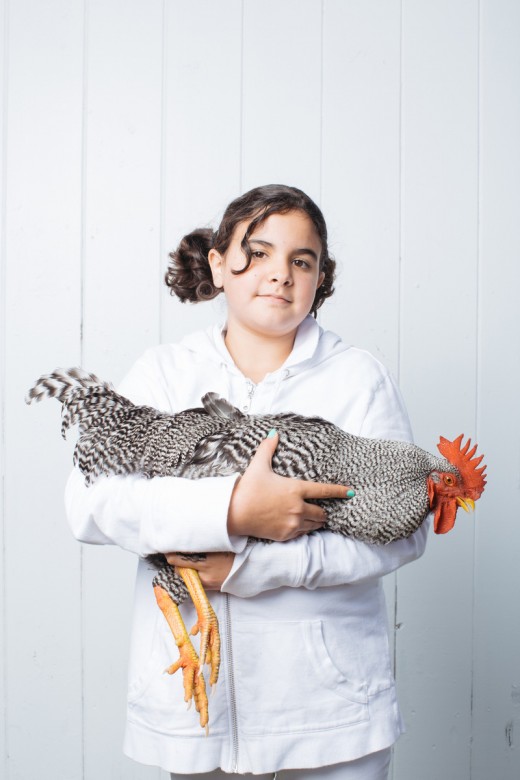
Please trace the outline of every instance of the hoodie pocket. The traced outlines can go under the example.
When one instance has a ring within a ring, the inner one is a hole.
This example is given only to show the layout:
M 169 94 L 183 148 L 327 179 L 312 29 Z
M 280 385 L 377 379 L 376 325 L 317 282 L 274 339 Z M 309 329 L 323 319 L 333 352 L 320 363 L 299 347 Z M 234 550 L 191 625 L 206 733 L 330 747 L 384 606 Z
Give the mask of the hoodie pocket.
M 192 705 L 190 710 L 184 700 L 183 675 L 181 668 L 173 675 L 165 674 L 164 670 L 179 659 L 179 652 L 169 628 L 162 615 L 158 613 L 152 640 L 148 654 L 133 658 L 130 665 L 128 695 L 128 719 L 146 729 L 172 736 L 201 738 L 205 734 L 199 723 L 199 715 Z M 225 734 L 227 723 L 227 713 L 223 706 L 225 700 L 224 691 L 219 689 L 220 681 L 217 685 L 216 697 L 209 697 L 208 675 L 204 669 L 209 702 L 209 719 L 212 737 Z M 188 626 L 193 625 L 195 619 L 191 615 L 186 621 Z
M 153 635 L 149 654 L 130 661 L 128 688 L 128 703 L 136 703 L 145 693 L 151 681 L 158 673 L 162 674 L 168 664 L 165 662 L 168 639 L 172 648 L 171 652 L 173 657 L 171 663 L 175 660 L 174 653 L 175 646 L 172 635 L 168 636 L 159 618 L 163 616 L 157 614 L 153 628 Z
M 357 678 L 356 671 L 353 667 L 348 676 L 336 666 L 325 644 L 322 620 L 276 623 L 238 622 L 233 625 L 235 679 L 239 723 L 243 733 L 252 735 L 294 733 L 338 728 L 369 720 L 367 686 Z

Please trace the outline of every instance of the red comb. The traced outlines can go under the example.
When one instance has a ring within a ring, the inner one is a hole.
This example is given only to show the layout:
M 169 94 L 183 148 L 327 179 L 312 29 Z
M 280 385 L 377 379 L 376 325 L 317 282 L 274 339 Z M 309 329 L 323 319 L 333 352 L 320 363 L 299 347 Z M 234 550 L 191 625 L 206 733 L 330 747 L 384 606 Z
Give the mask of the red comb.
M 485 456 L 473 457 L 478 449 L 476 444 L 470 450 L 471 442 L 469 438 L 463 447 L 462 444 L 464 434 L 460 434 L 453 442 L 441 436 L 438 446 L 439 451 L 461 474 L 466 490 L 472 492 L 474 500 L 479 498 L 483 491 L 486 483 L 486 466 L 478 467 Z

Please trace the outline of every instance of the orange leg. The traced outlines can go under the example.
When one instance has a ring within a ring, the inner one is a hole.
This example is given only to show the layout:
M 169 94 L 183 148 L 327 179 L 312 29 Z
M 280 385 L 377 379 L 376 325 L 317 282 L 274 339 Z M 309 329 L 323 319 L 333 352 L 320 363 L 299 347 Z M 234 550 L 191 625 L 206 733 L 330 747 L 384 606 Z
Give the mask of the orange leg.
M 197 570 L 181 567 L 176 567 L 177 572 L 184 581 L 196 608 L 198 619 L 190 634 L 195 635 L 200 632 L 200 672 L 204 663 L 210 664 L 211 668 L 209 684 L 212 688 L 218 680 L 220 661 L 220 638 L 217 618 L 205 592 Z
M 194 649 L 177 606 L 166 591 L 158 585 L 154 585 L 154 591 L 158 605 L 165 617 L 179 649 L 180 659 L 165 670 L 169 674 L 174 674 L 179 668 L 183 668 L 183 680 L 185 695 L 185 700 L 189 705 L 194 698 L 196 710 L 199 714 L 201 726 L 208 732 L 208 703 L 205 684 L 198 656 Z

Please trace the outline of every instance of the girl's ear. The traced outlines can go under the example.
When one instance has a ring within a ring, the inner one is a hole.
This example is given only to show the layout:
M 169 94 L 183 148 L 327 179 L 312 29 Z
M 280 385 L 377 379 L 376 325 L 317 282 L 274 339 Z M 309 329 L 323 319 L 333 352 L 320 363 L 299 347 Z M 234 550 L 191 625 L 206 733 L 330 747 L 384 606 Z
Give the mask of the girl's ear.
M 223 266 L 224 260 L 221 254 L 213 248 L 208 252 L 208 260 L 212 275 L 214 285 L 218 288 L 223 288 Z
M 322 270 L 322 272 L 320 272 L 317 283 L 316 288 L 317 289 L 321 286 L 325 278 L 325 274 Z

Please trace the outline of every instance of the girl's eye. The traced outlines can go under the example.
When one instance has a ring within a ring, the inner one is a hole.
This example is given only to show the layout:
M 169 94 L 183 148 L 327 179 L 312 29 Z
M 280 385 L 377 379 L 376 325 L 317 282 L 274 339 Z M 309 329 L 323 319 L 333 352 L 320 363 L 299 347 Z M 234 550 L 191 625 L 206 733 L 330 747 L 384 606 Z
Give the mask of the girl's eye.
M 265 257 L 266 255 L 266 253 L 260 250 L 257 250 L 252 252 L 252 257 L 257 259 L 261 259 Z
M 298 267 L 305 268 L 309 268 L 310 264 L 306 261 L 300 258 L 294 258 L 293 263 Z

